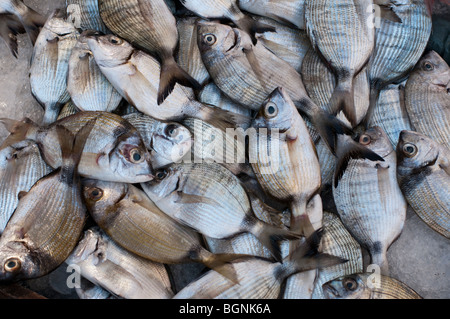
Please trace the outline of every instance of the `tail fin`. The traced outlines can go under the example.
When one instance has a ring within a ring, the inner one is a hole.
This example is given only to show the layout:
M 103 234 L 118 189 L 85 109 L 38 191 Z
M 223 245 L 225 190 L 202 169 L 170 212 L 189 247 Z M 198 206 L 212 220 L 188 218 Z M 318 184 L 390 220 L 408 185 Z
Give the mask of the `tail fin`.
M 270 252 L 277 262 L 282 262 L 281 250 L 279 242 L 283 240 L 289 240 L 298 239 L 302 237 L 302 236 L 289 230 L 283 229 L 263 222 L 257 219 L 255 225 L 250 231 L 265 247 L 269 249 Z
M 209 252 L 205 257 L 198 260 L 207 267 L 219 273 L 237 285 L 239 282 L 236 272 L 232 264 L 232 262 L 240 259 L 249 258 L 253 256 L 238 254 L 213 254 Z
M 333 115 L 337 115 L 341 110 L 354 128 L 357 124 L 357 118 L 354 101 L 354 87 L 350 82 L 350 86 L 347 82 L 342 82 L 337 85 L 330 99 L 330 103 L 329 108 Z
M 18 58 L 18 50 L 17 35 L 25 32 L 25 30 L 20 22 L 13 15 L 5 14 L 0 14 L 0 35 L 6 43 L 11 52 L 15 58 Z
M 46 20 L 46 18 L 42 15 L 32 9 L 28 7 L 27 8 L 24 12 L 20 18 L 23 25 L 26 31 L 29 36 L 32 43 L 34 45 L 38 36 L 40 31 L 40 27 L 41 27 L 45 24 Z
M 61 125 L 56 125 L 56 130 L 61 150 L 62 158 L 61 173 L 61 180 L 70 184 L 75 180 L 78 167 L 83 151 L 86 142 L 96 122 L 96 118 L 91 120 L 78 131 L 76 135 Z
M 368 129 L 371 125 L 372 117 L 379 99 L 380 93 L 380 89 L 376 87 L 372 86 L 370 90 L 370 94 L 369 107 L 367 112 L 362 122 L 361 121 L 361 125 L 364 129 Z
M 248 16 L 244 16 L 244 17 L 238 20 L 234 21 L 238 28 L 249 34 L 251 38 L 254 45 L 258 42 L 257 41 L 255 34 L 257 33 L 272 32 L 276 32 L 276 29 L 272 26 L 262 23 Z
M 0 150 L 2 150 L 9 146 L 26 139 L 33 139 L 34 137 L 29 136 L 32 128 L 37 128 L 38 126 L 32 121 L 28 118 L 23 119 L 25 120 L 20 121 L 4 118 L 0 118 L 0 121 L 10 133 L 10 134 L 5 140 L 0 147 Z
M 349 159 L 368 159 L 372 161 L 384 161 L 384 159 L 377 154 L 366 147 L 356 142 L 348 136 L 343 136 L 338 138 L 338 146 L 339 154 L 337 154 L 337 161 L 334 179 L 334 187 L 337 187 L 339 181 L 343 175 L 348 165 Z
M 192 77 L 177 64 L 173 56 L 162 61 L 161 70 L 160 80 L 157 101 L 158 105 L 162 104 L 167 97 L 168 97 L 175 87 L 176 83 L 193 88 L 195 90 L 201 90 L 201 85 Z

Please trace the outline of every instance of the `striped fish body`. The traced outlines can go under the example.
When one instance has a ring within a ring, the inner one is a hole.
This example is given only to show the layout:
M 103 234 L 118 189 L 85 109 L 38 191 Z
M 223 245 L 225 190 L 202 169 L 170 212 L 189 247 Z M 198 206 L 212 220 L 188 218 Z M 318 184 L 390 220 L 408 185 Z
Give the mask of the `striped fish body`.
M 138 256 L 129 252 L 114 242 L 102 231 L 96 226 L 85 231 L 84 235 L 80 242 L 66 261 L 67 265 L 76 265 L 80 267 L 80 273 L 82 277 L 99 286 L 104 288 L 112 294 L 121 298 L 128 299 L 166 299 L 171 298 L 173 294 L 168 274 L 163 264 L 153 262 Z
M 57 119 L 58 120 L 59 120 L 68 116 L 78 113 L 79 111 L 75 105 L 70 99 L 62 108 Z
M 40 154 L 38 146 L 34 143 L 30 141 L 24 141 L 23 143 L 17 144 L 13 147 L 9 147 L 1 151 L 2 160 L 6 161 L 5 166 L 2 165 L 0 184 L 0 210 L 1 214 L 0 223 L 0 234 L 4 230 L 8 222 L 19 202 L 19 196 L 20 192 L 28 192 L 35 183 L 40 179 L 51 172 L 52 168 L 48 166 L 42 158 Z
M 315 143 L 319 161 L 321 174 L 322 185 L 331 185 L 333 182 L 334 173 L 336 169 L 336 158 L 331 152 L 327 146 L 322 139 L 320 139 Z
M 400 84 L 394 84 L 388 85 L 380 91 L 380 93 L 373 115 L 371 124 L 382 128 L 388 136 L 391 143 L 395 149 L 397 145 L 400 133 L 403 130 L 411 130 L 411 124 L 406 109 L 404 97 L 404 87 L 405 83 Z
M 409 76 L 405 89 L 405 98 L 406 108 L 411 124 L 412 129 L 429 137 L 450 149 L 450 128 L 448 124 L 450 120 L 450 95 L 448 94 L 450 87 L 450 68 L 444 60 L 435 52 L 431 51 L 420 60 L 415 69 Z
M 404 0 L 391 3 L 391 8 L 401 20 L 401 23 L 382 18 L 379 19 L 380 25 L 375 28 L 376 45 L 369 63 L 369 74 L 371 86 L 375 88 L 380 89 L 386 85 L 402 79 L 412 70 L 422 55 L 430 37 L 432 24 L 425 1 L 419 0 Z
M 122 96 L 117 92 L 103 74 L 95 61 L 84 36 L 82 35 L 73 49 L 69 59 L 68 66 L 67 89 L 70 95 L 72 101 L 79 110 L 84 111 L 100 111 L 111 112 L 116 110 L 122 100 Z
M 305 5 L 305 0 L 239 0 L 239 7 L 243 10 L 258 15 L 270 18 L 277 21 L 282 24 L 292 27 L 295 27 L 304 30 L 306 27 L 304 13 Z
M 450 239 L 450 200 L 449 191 L 450 181 L 448 165 L 450 157 L 450 152 L 448 148 L 424 135 L 416 132 L 408 131 L 402 131 L 400 135 L 397 152 L 399 158 L 398 169 L 397 169 L 400 186 L 408 203 L 424 222 L 437 232 Z M 413 154 L 409 151 L 413 149 Z
M 48 19 L 37 39 L 34 48 L 30 72 L 30 81 L 32 93 L 39 102 L 45 109 L 43 124 L 49 124 L 55 121 L 58 116 L 63 104 L 69 101 L 70 97 L 67 88 L 68 62 L 72 51 L 76 44 L 79 34 L 75 27 L 72 23 L 66 21 L 56 13 Z
M 101 32 L 105 34 L 112 33 L 106 26 L 101 18 L 98 5 L 98 0 L 66 0 L 67 12 L 68 16 L 73 20 L 76 27 L 82 30 L 93 30 Z
M 339 278 L 324 284 L 324 291 L 327 299 L 422 299 L 422 297 L 409 287 L 396 279 L 387 276 L 381 275 L 377 282 L 372 273 L 359 273 Z
M 363 258 L 361 248 L 359 244 L 351 235 L 347 230 L 337 215 L 324 211 L 323 216 L 323 223 L 324 233 L 321 240 L 320 249 L 323 252 L 335 256 L 341 257 L 349 261 L 345 263 L 319 270 L 318 276 L 314 286 L 314 290 L 312 295 L 312 299 L 322 299 L 326 298 L 322 289 L 322 285 L 330 281 L 340 277 L 363 272 Z
M 333 183 L 333 195 L 337 210 L 341 219 L 349 231 L 361 245 L 368 249 L 371 256 L 371 263 L 378 265 L 383 273 L 389 272 L 386 256 L 387 249 L 400 234 L 403 228 L 406 214 L 406 202 L 398 185 L 396 174 L 396 155 L 385 133 L 377 126 L 366 131 L 360 138 L 360 142 L 383 158 L 384 162 L 379 161 L 373 162 L 359 159 L 357 160 L 351 159 L 342 179 L 337 186 Z

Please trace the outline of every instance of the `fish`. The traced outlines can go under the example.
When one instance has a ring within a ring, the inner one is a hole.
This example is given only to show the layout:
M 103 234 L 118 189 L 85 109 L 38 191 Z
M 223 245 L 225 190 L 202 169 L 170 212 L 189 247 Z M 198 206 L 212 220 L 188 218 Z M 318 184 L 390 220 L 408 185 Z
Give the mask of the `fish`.
M 301 237 L 299 235 L 284 229 L 276 227 L 261 221 L 254 214 L 248 197 L 245 188 L 241 186 L 238 178 L 228 170 L 217 163 L 193 164 L 182 163 L 168 166 L 156 172 L 156 178 L 153 182 L 141 183 L 142 188 L 147 195 L 159 209 L 177 221 L 194 229 L 202 235 L 218 239 L 225 239 L 241 233 L 249 233 L 255 236 L 271 253 L 276 260 L 281 260 L 281 254 L 278 242 Z
M 178 41 L 178 33 L 176 25 L 176 20 L 166 4 L 163 0 L 98 0 L 98 6 L 102 20 L 111 31 L 118 36 L 132 43 L 134 46 L 138 46 L 150 54 L 156 55 L 160 61 L 161 65 L 159 82 L 157 82 L 157 105 L 161 105 L 174 89 L 176 83 L 193 88 L 197 90 L 201 88 L 200 84 L 178 65 L 175 60 L 174 56 Z
M 304 122 L 286 90 L 280 87 L 273 91 L 266 101 L 261 105 L 259 113 L 252 122 L 252 127 L 255 131 L 256 141 L 249 141 L 249 159 L 258 181 L 266 193 L 276 198 L 289 202 L 291 213 L 291 229 L 303 235 L 307 235 L 306 232 L 311 230 L 306 212 L 307 201 L 320 189 L 321 183 L 320 167 L 315 147 Z
M 112 32 L 107 28 L 100 15 L 98 3 L 98 0 L 66 0 L 66 9 L 68 18 L 76 27 L 82 31 L 91 30 L 99 31 L 104 34 L 108 34 Z
M 17 36 L 25 32 L 25 30 L 19 20 L 13 15 L 4 13 L 5 14 L 0 14 L 0 36 L 8 47 L 12 55 L 16 58 L 18 58 L 18 49 Z
M 419 294 L 405 284 L 394 278 L 388 276 L 380 275 L 378 286 L 374 282 L 373 276 L 376 276 L 371 273 L 358 273 L 336 279 L 323 285 L 323 290 L 327 299 L 423 299 Z
M 82 197 L 80 179 L 77 169 L 85 143 L 95 124 L 94 119 L 82 127 L 75 136 L 61 125 L 56 128 L 63 159 L 63 166 L 38 181 L 27 193 L 22 195 L 17 207 L 0 238 L 0 282 L 10 282 L 41 277 L 53 271 L 65 261 L 75 247 L 84 227 L 87 217 L 87 211 Z M 50 192 L 53 196 L 45 196 Z
M 145 145 L 149 151 L 151 156 L 150 160 L 152 168 L 155 170 L 171 164 L 180 162 L 190 151 L 193 143 L 193 137 L 188 128 L 177 122 L 163 122 L 141 113 L 132 113 L 122 117 L 138 130 L 143 140 Z
M 359 143 L 369 148 L 381 156 L 385 160 L 376 162 L 359 159 L 350 159 L 347 168 L 338 185 L 333 184 L 332 192 L 338 213 L 342 221 L 355 239 L 368 250 L 371 257 L 371 264 L 378 265 L 382 274 L 389 274 L 389 268 L 386 253 L 392 243 L 402 233 L 406 215 L 407 203 L 397 182 L 397 159 L 396 154 L 385 132 L 380 127 L 373 127 L 362 134 L 359 138 Z
M 315 0 L 317 1 L 305 1 L 305 17 L 307 34 L 315 51 L 319 53 L 323 60 L 328 64 L 336 78 L 337 83 L 329 102 L 334 115 L 342 111 L 353 126 L 357 125 L 354 103 L 354 90 L 353 82 L 355 77 L 369 61 L 375 45 L 375 30 L 368 22 L 372 12 L 373 0 L 352 1 L 354 0 L 337 1 Z
M 405 130 L 400 133 L 399 141 L 396 149 L 398 160 L 397 173 L 400 187 L 408 203 L 416 213 L 429 227 L 447 238 L 450 238 L 450 198 L 449 194 L 450 172 L 450 152 L 448 147 L 421 133 Z
M 40 153 L 39 148 L 34 142 L 25 140 L 4 149 L 0 152 L 1 156 L 0 191 L 0 234 L 2 233 L 15 210 L 19 202 L 19 197 L 30 190 L 33 185 L 39 180 L 54 170 L 44 162 Z
M 197 43 L 196 21 L 200 18 L 193 16 L 195 17 L 186 17 L 177 19 L 177 28 L 179 36 L 179 42 L 175 60 L 177 61 L 178 65 L 197 81 L 202 88 L 210 81 L 210 76 L 206 68 L 203 63 Z
M 409 118 L 406 108 L 405 101 L 405 89 L 406 81 L 399 84 L 391 84 L 384 87 L 380 92 L 375 109 L 374 110 L 371 123 L 375 126 L 381 127 L 387 134 L 395 150 L 399 137 L 401 131 L 406 130 L 412 130 L 411 124 Z
M 380 4 L 375 21 L 375 36 L 376 42 L 373 53 L 368 64 L 370 86 L 371 88 L 371 96 L 370 101 L 371 107 L 364 122 L 365 127 L 373 126 L 372 117 L 379 96 L 380 90 L 391 84 L 397 84 L 405 79 L 415 66 L 423 54 L 428 42 L 432 29 L 432 25 L 431 16 L 427 9 L 426 1 L 420 0 L 411 0 L 389 1 L 384 0 L 373 2 Z M 391 12 L 399 18 L 398 20 L 386 18 L 382 14 L 387 11 Z M 389 10 L 382 10 L 386 8 Z
M 300 73 L 303 59 L 308 51 L 311 47 L 310 41 L 306 33 L 306 31 L 292 28 L 276 21 L 272 19 L 258 16 L 254 16 L 255 19 L 265 24 L 273 26 L 276 30 L 276 32 L 264 32 L 256 34 L 256 39 L 265 47 L 278 57 L 287 62 L 298 72 Z
M 163 264 L 200 263 L 218 272 L 228 280 L 236 283 L 237 275 L 232 269 L 226 269 L 225 265 L 244 256 L 240 255 L 227 255 L 214 254 L 204 248 L 201 243 L 199 235 L 196 231 L 181 224 L 160 210 L 141 189 L 127 183 L 115 183 L 89 179 L 84 179 L 83 184 L 84 196 L 88 209 L 96 224 L 115 242 L 127 250 L 141 257 Z
M 113 295 L 108 291 L 99 286 L 96 285 L 92 283 L 86 279 L 82 277 L 81 278 L 79 287 L 75 287 L 75 289 L 76 293 L 80 300 L 81 299 L 101 299 L 99 300 L 106 299 L 123 299 Z
M 179 121 L 188 117 L 194 117 L 211 123 L 222 128 L 233 127 L 238 123 L 247 123 L 247 118 L 200 103 L 195 98 L 194 92 L 189 88 L 176 84 L 171 94 L 161 105 L 157 105 L 157 89 L 159 84 L 160 64 L 154 57 L 140 50 L 135 49 L 131 44 L 120 38 L 113 35 L 97 36 L 92 34 L 88 38 L 88 44 L 101 71 L 118 92 L 132 105 L 141 112 L 162 121 Z
M 318 107 L 308 96 L 299 73 L 286 62 L 275 55 L 258 42 L 254 47 L 248 35 L 238 29 L 220 23 L 197 21 L 198 43 L 203 61 L 214 82 L 222 92 L 234 101 L 254 111 L 259 111 L 262 104 L 276 88 L 281 87 L 289 94 L 294 103 L 301 113 L 307 116 L 316 127 L 321 136 L 326 137 L 327 144 L 334 151 L 335 134 L 351 134 L 351 130 L 344 124 Z
M 69 101 L 70 96 L 67 90 L 67 82 L 68 66 L 69 60 L 72 50 L 76 45 L 79 33 L 73 24 L 65 20 L 64 12 L 60 10 L 56 10 L 48 19 L 38 37 L 34 46 L 29 74 L 32 94 L 45 110 L 42 124 L 46 125 L 52 123 L 56 120 L 61 109 L 64 104 Z
M 72 50 L 68 63 L 67 86 L 67 90 L 72 101 L 79 110 L 84 111 L 98 111 L 113 112 L 118 108 L 122 100 L 122 97 L 105 77 L 96 63 L 87 43 L 86 33 L 81 33 L 75 46 Z
M 306 30 L 305 17 L 305 0 L 239 0 L 238 4 L 241 9 L 245 11 L 253 14 L 270 18 L 292 28 L 296 28 L 302 30 Z
M 44 25 L 46 21 L 46 17 L 42 15 L 27 5 L 21 0 L 0 0 L 0 14 L 10 14 L 14 15 L 17 19 L 21 23 L 32 43 L 34 45 L 38 36 L 40 29 Z M 3 15 L 2 19 L 6 17 Z
M 424 55 L 410 74 L 405 87 L 405 97 L 406 109 L 411 125 L 412 130 L 419 132 L 450 148 L 450 129 L 448 124 L 450 120 L 450 111 L 449 107 L 450 99 L 450 67 L 436 52 L 431 51 Z
M 345 260 L 317 252 L 315 248 L 314 240 L 307 240 L 295 250 L 290 258 L 286 258 L 282 263 L 260 258 L 248 258 L 226 266 L 235 269 L 238 276 L 239 284 L 235 284 L 222 278 L 211 271 L 190 283 L 176 294 L 172 299 L 277 299 L 281 292 L 281 287 L 286 278 L 294 274 L 318 268 L 324 268 L 344 262 Z M 319 237 L 314 235 L 313 238 Z
M 78 266 L 82 277 L 99 286 L 104 288 L 113 295 L 125 299 L 170 299 L 173 295 L 168 273 L 164 265 L 147 260 L 127 251 L 112 240 L 99 228 L 99 227 L 95 226 L 85 230 L 82 238 L 70 256 L 66 259 L 65 263 L 70 266 Z
M 57 121 L 48 126 L 42 126 L 38 125 L 27 118 L 21 121 L 3 118 L 0 120 L 11 133 L 0 147 L 0 150 L 19 141 L 28 139 L 36 142 L 46 163 L 55 169 L 62 165 L 61 151 L 57 142 L 57 126 L 63 126 L 74 134 L 92 119 L 97 119 L 96 124 L 86 143 L 78 168 L 78 173 L 83 177 L 97 178 L 109 181 L 136 183 L 148 181 L 153 179 L 153 170 L 150 164 L 150 154 L 145 146 L 140 134 L 131 124 L 118 115 L 107 112 L 90 112 L 86 111 L 74 114 Z
M 69 100 L 62 108 L 58 116 L 57 121 L 71 115 L 78 113 L 79 111 L 78 109 L 72 101 L 73 100 Z
M 256 20 L 242 12 L 239 7 L 236 0 L 180 0 L 181 4 L 198 16 L 207 19 L 226 19 L 230 20 L 240 29 L 245 32 L 251 37 L 253 44 L 256 44 L 257 40 L 254 33 L 261 32 L 276 32 L 276 30 L 273 26 L 265 24 L 260 21 Z
M 345 263 L 329 267 L 320 270 L 316 280 L 311 298 L 314 299 L 325 299 L 323 288 L 324 284 L 330 281 L 341 277 L 363 272 L 363 256 L 361 248 L 359 244 L 351 235 L 347 230 L 337 214 L 325 211 L 323 213 L 323 234 L 319 248 L 319 251 L 338 257 L 340 257 L 348 261 Z

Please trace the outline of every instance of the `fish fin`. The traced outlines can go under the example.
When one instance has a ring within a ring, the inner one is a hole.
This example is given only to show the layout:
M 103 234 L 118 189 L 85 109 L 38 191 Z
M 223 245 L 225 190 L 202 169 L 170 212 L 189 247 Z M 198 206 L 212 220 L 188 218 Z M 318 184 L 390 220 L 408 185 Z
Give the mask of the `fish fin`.
M 86 142 L 95 124 L 97 119 L 95 118 L 85 124 L 75 135 L 62 125 L 56 125 L 56 131 L 61 149 L 62 163 L 60 176 L 62 181 L 69 183 L 69 184 L 73 182 L 76 175 L 75 173 L 77 170 L 84 148 Z
M 354 85 L 347 85 L 339 83 L 336 87 L 330 99 L 329 105 L 329 109 L 333 115 L 335 115 L 342 111 L 347 119 L 351 124 L 354 128 L 357 124 L 356 112 L 354 102 Z
M 240 284 L 238 279 L 237 274 L 232 264 L 232 262 L 236 261 L 240 259 L 249 258 L 254 257 L 249 255 L 239 254 L 215 254 L 209 253 L 212 254 L 198 261 L 207 267 L 219 273 L 223 276 L 231 281 L 236 284 Z
M 210 205 L 215 206 L 222 206 L 218 202 L 213 199 L 204 197 L 199 195 L 189 194 L 184 193 L 180 191 L 177 191 L 177 198 L 174 203 L 189 204 L 201 204 L 201 203 Z
M 44 26 L 44 25 L 46 21 L 46 17 L 37 12 L 29 7 L 27 7 L 27 9 L 20 19 L 33 45 L 34 45 L 38 36 L 40 32 L 40 27 Z
M 338 146 L 339 152 L 337 160 L 335 173 L 334 178 L 334 187 L 337 187 L 340 180 L 344 174 L 350 160 L 351 159 L 367 159 L 373 161 L 379 161 L 384 162 L 384 159 L 377 154 L 366 147 L 356 142 L 349 137 L 343 142 L 339 143 L 342 139 L 338 140 Z
M 199 83 L 178 65 L 173 57 L 171 57 L 164 60 L 161 66 L 161 72 L 158 93 L 157 101 L 158 105 L 162 104 L 166 98 L 170 95 L 174 88 L 177 82 L 181 85 L 193 88 L 195 90 L 199 90 L 203 87 Z
M 391 4 L 388 2 L 387 5 L 385 0 L 374 0 L 374 4 L 378 5 L 380 9 L 379 13 L 381 18 L 397 23 L 403 23 L 402 19 L 401 18 L 395 11 L 395 7 Z
M 36 128 L 37 126 L 33 121 L 28 118 L 23 119 L 25 120 L 20 121 L 4 118 L 0 118 L 0 121 L 10 133 L 10 134 L 4 141 L 0 147 L 0 150 L 2 150 L 9 146 L 21 141 L 29 138 L 28 134 L 31 128 Z
M 366 114 L 364 118 L 361 122 L 360 125 L 365 129 L 369 129 L 371 126 L 371 121 L 380 95 L 380 89 L 371 86 L 370 90 L 369 107 Z
M 244 47 L 243 50 L 250 65 L 258 80 L 265 92 L 268 92 L 267 85 L 266 87 L 264 80 L 263 82 L 262 70 L 260 65 L 258 59 L 257 59 L 253 49 L 253 46 L 249 47 Z
M 0 27 L 0 35 L 6 43 L 12 54 L 16 58 L 18 58 L 18 50 L 17 35 L 25 32 L 25 31 L 21 23 L 12 15 L 5 14 L 1 14 Z
M 243 17 L 238 20 L 235 20 L 234 22 L 238 28 L 247 33 L 251 38 L 253 45 L 257 44 L 257 39 L 255 35 L 257 33 L 272 32 L 276 32 L 276 31 L 275 27 L 262 23 L 256 20 L 249 16 L 244 15 Z
M 350 128 L 344 123 L 335 116 L 332 115 L 325 111 L 321 110 L 311 116 L 310 120 L 323 140 L 333 155 L 336 155 L 336 143 L 337 135 L 345 134 L 348 135 L 354 134 L 351 128 Z
M 260 230 L 251 232 L 270 252 L 277 262 L 282 262 L 281 249 L 279 243 L 280 241 L 298 239 L 302 237 L 302 236 L 289 230 L 281 228 L 265 223 L 261 221 L 257 220 L 256 223 L 256 229 Z
M 18 194 L 18 200 L 20 201 L 23 197 L 27 195 L 29 193 L 26 191 L 20 191 Z
M 220 108 L 211 105 L 203 104 L 203 105 L 198 113 L 192 115 L 192 116 L 200 119 L 225 132 L 227 128 L 234 128 L 242 126 L 247 128 L 250 123 L 251 118 L 247 116 L 243 115 L 230 111 L 224 110 Z

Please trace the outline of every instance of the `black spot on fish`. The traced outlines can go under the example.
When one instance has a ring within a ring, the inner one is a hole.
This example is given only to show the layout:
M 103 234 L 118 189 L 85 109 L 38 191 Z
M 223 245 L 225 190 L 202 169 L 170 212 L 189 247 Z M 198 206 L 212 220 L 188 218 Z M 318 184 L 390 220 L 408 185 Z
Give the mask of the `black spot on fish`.
M 378 242 L 373 243 L 372 250 L 372 254 L 377 255 L 377 254 L 381 254 L 382 252 L 382 243 L 380 241 L 376 241 Z

